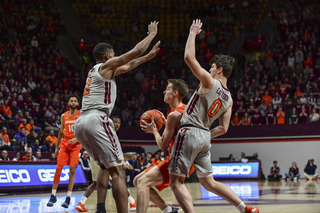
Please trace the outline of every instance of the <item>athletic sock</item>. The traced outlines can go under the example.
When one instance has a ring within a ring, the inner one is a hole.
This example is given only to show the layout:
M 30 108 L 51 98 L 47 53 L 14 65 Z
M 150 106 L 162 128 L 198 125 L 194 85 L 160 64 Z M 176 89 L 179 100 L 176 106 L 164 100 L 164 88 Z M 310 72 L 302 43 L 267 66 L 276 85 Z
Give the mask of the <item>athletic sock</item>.
M 135 205 L 135 201 L 134 198 L 130 195 L 128 197 L 128 202 L 133 205 L 134 203 Z
M 172 207 L 171 206 L 167 206 L 163 211 L 163 213 L 167 213 L 172 212 Z
M 87 199 L 87 197 L 83 196 L 80 202 L 82 202 L 80 203 L 84 205 Z
M 57 189 L 52 189 L 52 195 L 56 196 L 56 193 Z
M 246 204 L 245 206 L 244 202 L 242 202 L 237 206 L 237 210 L 238 209 L 240 213 L 245 213 L 246 209 Z
M 68 191 L 67 193 L 67 197 L 71 197 L 72 191 Z

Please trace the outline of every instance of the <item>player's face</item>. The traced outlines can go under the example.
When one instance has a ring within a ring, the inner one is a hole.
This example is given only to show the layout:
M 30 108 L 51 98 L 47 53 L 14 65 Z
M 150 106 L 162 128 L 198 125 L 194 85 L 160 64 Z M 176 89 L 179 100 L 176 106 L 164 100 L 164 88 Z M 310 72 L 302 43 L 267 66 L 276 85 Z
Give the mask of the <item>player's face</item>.
M 171 103 L 172 99 L 173 101 L 174 96 L 173 92 L 174 94 L 172 83 L 169 83 L 167 86 L 165 91 L 164 92 L 164 102 L 168 104 Z
M 121 120 L 119 119 L 114 119 L 113 121 L 116 132 L 117 131 L 120 129 L 121 124 Z
M 212 77 L 215 78 L 216 74 L 217 75 L 219 71 L 219 69 L 217 69 L 217 67 L 215 63 L 214 62 L 211 66 L 210 70 L 209 71 Z
M 79 104 L 78 101 L 79 100 L 75 97 L 71 97 L 69 100 L 68 105 L 72 110 L 73 108 L 73 110 L 77 108 Z

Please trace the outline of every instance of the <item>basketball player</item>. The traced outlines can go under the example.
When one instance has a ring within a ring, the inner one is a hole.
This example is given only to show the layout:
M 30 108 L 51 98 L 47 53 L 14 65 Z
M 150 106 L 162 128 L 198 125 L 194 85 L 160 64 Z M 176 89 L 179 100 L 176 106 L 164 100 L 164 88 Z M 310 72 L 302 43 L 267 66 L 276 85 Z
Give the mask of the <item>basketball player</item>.
M 175 135 L 180 127 L 180 121 L 186 105 L 182 103 L 182 99 L 188 94 L 188 86 L 182 79 L 169 79 L 168 84 L 164 93 L 164 102 L 169 104 L 170 108 L 167 114 L 167 120 L 165 129 L 162 136 L 159 133 L 153 120 L 149 125 L 143 121 L 144 125 L 141 126 L 142 130 L 148 133 L 153 133 L 156 140 L 157 144 L 161 150 L 165 151 L 170 147 L 169 155 L 167 159 L 152 167 L 150 167 L 135 177 L 134 184 L 137 188 L 137 212 L 142 213 L 146 212 L 149 203 L 149 199 L 159 207 L 164 213 L 175 212 L 181 212 L 181 209 L 173 208 L 166 203 L 152 187 L 155 186 L 160 191 L 170 186 L 169 185 L 169 173 L 168 168 L 169 162 L 169 158 L 171 154 L 171 150 L 175 139 Z M 195 170 L 191 169 L 190 174 Z
M 90 158 L 91 169 L 92 175 L 92 184 L 88 186 L 87 190 L 84 195 L 78 203 L 76 207 L 76 211 L 77 210 L 80 212 L 85 212 L 89 210 L 85 207 L 85 203 L 87 199 L 93 192 L 96 188 L 97 184 L 97 178 L 99 171 L 102 172 L 106 172 L 108 170 L 102 170 L 100 171 L 100 168 L 94 160 L 93 158 Z M 130 194 L 128 190 L 128 201 L 130 206 L 130 210 L 135 210 L 136 208 L 136 202 L 132 196 Z M 120 128 L 121 124 L 121 121 L 119 117 L 112 117 L 113 122 L 115 129 L 116 133 Z M 105 183 L 103 183 L 103 185 L 107 185 L 109 183 L 107 182 Z M 100 181 L 105 181 L 108 179 L 104 179 Z
M 57 201 L 56 197 L 56 193 L 60 179 L 60 176 L 64 165 L 69 165 L 70 169 L 70 174 L 68 188 L 67 196 L 64 203 L 61 206 L 65 208 L 68 208 L 74 184 L 75 174 L 76 169 L 78 165 L 79 157 L 79 153 L 82 147 L 75 137 L 74 134 L 74 126 L 76 119 L 80 116 L 80 112 L 77 108 L 79 104 L 78 97 L 75 95 L 70 95 L 68 98 L 68 103 L 69 111 L 67 111 L 61 115 L 61 125 L 60 130 L 58 136 L 58 140 L 55 152 L 55 157 L 58 156 L 57 161 L 57 165 L 54 177 L 51 196 L 49 201 L 47 204 L 48 207 L 52 207 L 55 202 Z M 60 145 L 60 151 L 58 150 Z
M 95 161 L 97 161 L 102 170 L 108 170 L 99 173 L 97 179 L 97 213 L 106 212 L 105 207 L 105 202 L 107 190 L 107 180 L 110 174 L 112 178 L 112 190 L 117 208 L 117 212 L 121 213 L 128 211 L 127 205 L 128 199 L 126 187 L 125 176 L 123 169 L 123 154 L 121 148 L 112 120 L 109 118 L 115 104 L 117 91 L 116 86 L 115 77 L 132 69 L 144 62 L 154 57 L 159 50 L 160 41 L 155 44 L 149 53 L 139 58 L 146 50 L 156 35 L 158 22 L 151 22 L 148 27 L 148 35 L 141 41 L 130 51 L 118 57 L 114 57 L 114 51 L 111 45 L 104 43 L 100 43 L 95 46 L 93 53 L 97 64 L 89 71 L 86 84 L 83 95 L 82 110 L 81 116 L 77 120 L 75 124 L 75 135 L 81 144 Z
M 200 81 L 200 84 L 189 101 L 181 119 L 181 127 L 178 133 L 173 147 L 169 165 L 170 181 L 170 185 L 178 201 L 185 213 L 195 212 L 192 198 L 190 193 L 184 184 L 184 179 L 193 163 L 196 168 L 197 175 L 201 184 L 208 190 L 218 195 L 236 207 L 242 213 L 258 213 L 259 209 L 254 208 L 244 204 L 240 198 L 227 186 L 214 180 L 212 173 L 211 157 L 210 153 L 211 139 L 226 133 L 229 126 L 232 109 L 232 100 L 230 92 L 227 88 L 227 79 L 231 74 L 233 67 L 234 59 L 226 55 L 214 55 L 210 62 L 211 68 L 208 72 L 202 68 L 196 59 L 195 54 L 195 39 L 197 34 L 201 32 L 202 22 L 199 20 L 194 20 L 191 26 L 185 49 L 185 61 L 192 72 Z M 211 124 L 217 119 L 219 119 L 220 124 L 216 127 L 210 130 Z

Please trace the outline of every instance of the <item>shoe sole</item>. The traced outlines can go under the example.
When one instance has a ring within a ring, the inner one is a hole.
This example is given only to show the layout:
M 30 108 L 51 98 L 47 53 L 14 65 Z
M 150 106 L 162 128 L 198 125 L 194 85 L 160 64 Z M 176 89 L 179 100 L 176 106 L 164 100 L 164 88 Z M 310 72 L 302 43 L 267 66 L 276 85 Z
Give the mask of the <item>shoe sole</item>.
M 51 204 L 52 203 L 48 204 L 50 203 L 47 204 L 48 207 L 52 207 L 53 205 L 53 203 Z
M 89 210 L 81 209 L 83 208 L 76 206 L 78 207 L 74 208 L 80 212 L 87 212 Z
M 61 206 L 65 208 L 68 208 L 68 205 L 66 205 L 62 204 Z

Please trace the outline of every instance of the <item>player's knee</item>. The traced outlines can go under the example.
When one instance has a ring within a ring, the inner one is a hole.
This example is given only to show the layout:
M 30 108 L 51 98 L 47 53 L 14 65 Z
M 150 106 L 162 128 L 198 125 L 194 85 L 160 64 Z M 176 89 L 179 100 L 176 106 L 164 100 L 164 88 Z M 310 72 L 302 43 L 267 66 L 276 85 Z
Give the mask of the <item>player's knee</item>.
M 140 178 L 137 176 L 136 176 L 133 181 L 133 185 L 136 187 L 137 187 L 137 183 Z
M 76 167 L 70 167 L 70 175 L 75 175 L 76 169 Z

